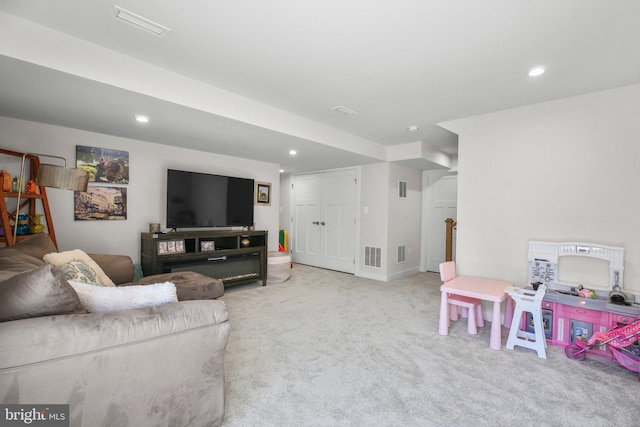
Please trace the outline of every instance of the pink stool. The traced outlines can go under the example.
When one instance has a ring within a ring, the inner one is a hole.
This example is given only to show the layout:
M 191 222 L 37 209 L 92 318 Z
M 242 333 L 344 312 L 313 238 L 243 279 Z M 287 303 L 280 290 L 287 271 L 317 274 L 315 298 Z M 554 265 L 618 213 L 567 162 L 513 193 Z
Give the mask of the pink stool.
M 449 311 L 448 324 L 450 327 L 450 320 L 458 321 L 458 307 L 462 307 L 462 317 L 466 315 L 468 319 L 467 330 L 469 334 L 477 334 L 477 327 L 484 327 L 484 322 L 481 303 L 480 299 L 473 298 L 459 295 L 447 294 L 447 302 L 449 305 Z M 456 277 L 455 268 L 455 262 L 449 261 L 439 265 L 441 280 L 445 283 Z

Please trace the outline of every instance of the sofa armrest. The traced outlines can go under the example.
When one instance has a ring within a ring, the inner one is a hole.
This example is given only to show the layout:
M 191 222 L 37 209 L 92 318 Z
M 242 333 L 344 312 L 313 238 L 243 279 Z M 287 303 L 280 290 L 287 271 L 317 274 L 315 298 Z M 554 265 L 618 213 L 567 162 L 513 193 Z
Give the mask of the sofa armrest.
M 135 273 L 133 263 L 130 257 L 125 255 L 101 254 L 88 254 L 102 269 L 105 273 L 116 285 L 132 281 Z

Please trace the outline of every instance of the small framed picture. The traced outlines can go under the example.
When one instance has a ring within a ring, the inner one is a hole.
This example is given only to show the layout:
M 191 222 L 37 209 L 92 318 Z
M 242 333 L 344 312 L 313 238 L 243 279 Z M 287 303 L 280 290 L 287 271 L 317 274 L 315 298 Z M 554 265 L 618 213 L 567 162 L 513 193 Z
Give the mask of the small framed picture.
M 261 182 L 256 182 L 256 188 L 255 192 L 256 198 L 256 205 L 270 206 L 271 194 L 271 183 Z
M 168 250 L 167 241 L 158 241 L 157 244 L 157 249 L 158 255 L 163 255 L 168 253 Z
M 204 252 L 211 251 L 215 251 L 215 242 L 213 241 L 201 241 L 200 243 L 201 251 Z
M 172 240 L 164 241 L 157 241 L 158 255 L 177 254 L 181 253 L 185 253 L 185 244 L 184 240 Z

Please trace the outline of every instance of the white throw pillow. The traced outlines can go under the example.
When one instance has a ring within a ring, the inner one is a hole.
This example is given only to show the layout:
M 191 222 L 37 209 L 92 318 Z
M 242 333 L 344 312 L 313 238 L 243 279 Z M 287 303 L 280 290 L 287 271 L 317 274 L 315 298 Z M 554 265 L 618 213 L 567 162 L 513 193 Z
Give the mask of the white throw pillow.
M 63 270 L 67 279 L 85 283 L 90 283 L 94 285 L 114 287 L 114 283 L 91 257 L 80 249 L 76 249 L 71 251 L 59 252 L 53 252 L 43 256 L 43 260 L 48 263 L 53 265 L 60 266 Z
M 79 297 L 81 303 L 86 310 L 90 312 L 104 312 L 161 305 L 166 303 L 178 301 L 175 284 L 171 282 L 166 282 L 147 285 L 137 285 L 117 287 L 103 287 L 75 281 L 69 281 L 70 285 L 74 288 Z

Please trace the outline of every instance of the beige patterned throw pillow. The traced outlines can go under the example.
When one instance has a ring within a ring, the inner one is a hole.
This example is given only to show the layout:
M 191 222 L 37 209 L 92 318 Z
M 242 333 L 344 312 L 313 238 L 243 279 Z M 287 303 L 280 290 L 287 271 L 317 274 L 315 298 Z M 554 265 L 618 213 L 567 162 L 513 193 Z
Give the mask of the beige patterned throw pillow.
M 64 273 L 66 279 L 102 286 L 114 287 L 116 285 L 113 282 L 90 256 L 81 250 L 77 249 L 71 251 L 59 252 L 54 252 L 47 254 L 43 257 L 44 261 L 50 264 L 60 266 Z

